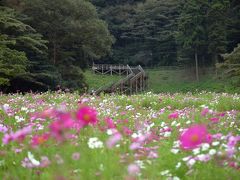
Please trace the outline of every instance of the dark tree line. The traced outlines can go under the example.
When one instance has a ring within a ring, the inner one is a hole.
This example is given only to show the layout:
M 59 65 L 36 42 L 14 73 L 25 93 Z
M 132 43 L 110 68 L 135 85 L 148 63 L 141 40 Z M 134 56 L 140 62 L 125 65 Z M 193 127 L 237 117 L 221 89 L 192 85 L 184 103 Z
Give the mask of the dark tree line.
M 71 89 L 83 89 L 87 86 L 84 81 L 83 71 L 91 62 L 112 63 L 121 63 L 133 65 L 153 66 L 162 65 L 177 65 L 181 64 L 195 66 L 197 71 L 199 66 L 213 66 L 217 63 L 229 64 L 233 62 L 239 65 L 238 50 L 237 46 L 240 42 L 240 0 L 234 0 L 60 0 L 1 0 L 0 5 L 0 85 L 1 91 L 26 91 L 30 90 L 39 91 L 54 89 L 58 86 Z
M 87 67 L 88 62 L 102 57 L 110 52 L 114 39 L 108 30 L 107 25 L 103 20 L 99 19 L 97 11 L 95 7 L 89 1 L 81 0 L 7 0 L 1 1 L 0 12 L 0 86 L 2 91 L 26 91 L 30 90 L 37 91 L 44 91 L 50 89 L 56 89 L 58 85 L 62 88 L 77 89 L 81 90 L 87 86 L 84 81 L 82 70 Z
M 116 42 L 113 48 L 112 53 L 107 60 L 111 62 L 125 62 L 131 64 L 156 65 L 193 64 L 197 63 L 201 65 L 209 66 L 222 61 L 222 54 L 231 52 L 237 45 L 240 41 L 240 17 L 240 1 L 234 0 L 141 0 L 120 1 L 122 2 L 106 0 L 91 0 L 97 6 L 102 18 L 108 22 L 111 33 L 115 36 Z

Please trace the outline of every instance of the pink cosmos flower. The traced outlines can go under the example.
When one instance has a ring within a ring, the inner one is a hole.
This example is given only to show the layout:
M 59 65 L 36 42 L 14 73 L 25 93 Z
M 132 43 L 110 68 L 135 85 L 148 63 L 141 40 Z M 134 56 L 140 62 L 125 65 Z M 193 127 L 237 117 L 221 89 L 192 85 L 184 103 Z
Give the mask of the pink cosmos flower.
M 42 156 L 41 159 L 40 163 L 40 167 L 44 168 L 50 165 L 51 163 L 51 162 L 48 158 L 47 156 Z
M 227 142 L 228 147 L 232 147 L 230 148 L 237 146 L 235 145 L 239 142 L 237 141 L 240 141 L 240 136 L 230 136 L 228 139 L 228 144 Z
M 134 176 L 138 175 L 140 172 L 140 167 L 136 164 L 130 164 L 128 167 L 128 174 Z
M 55 137 L 56 139 L 61 140 L 62 140 L 64 133 L 65 130 L 70 129 L 72 128 L 74 124 L 74 120 L 72 118 L 70 113 L 61 113 L 59 114 L 58 115 L 58 119 L 57 119 L 50 124 L 49 126 L 51 135 Z
M 133 142 L 130 146 L 129 149 L 131 150 L 135 150 L 140 148 L 141 147 L 143 146 L 141 144 L 137 142 Z
M 9 133 L 11 134 L 5 134 L 2 139 L 3 144 L 7 144 L 12 141 L 13 141 L 13 133 Z
M 214 123 L 218 123 L 220 119 L 217 117 L 213 117 L 209 119 Z
M 32 141 L 31 143 L 33 147 L 40 145 L 46 142 L 49 138 L 50 134 L 47 133 L 42 135 L 37 135 L 33 136 Z
M 169 113 L 168 119 L 177 119 L 179 116 L 178 112 L 174 112 L 170 114 Z
M 30 126 L 26 126 L 28 127 L 24 127 L 24 128 L 17 131 L 15 133 L 11 132 L 10 134 L 6 134 L 4 135 L 2 140 L 3 142 L 3 144 L 7 144 L 12 141 L 18 141 L 20 142 L 24 140 L 26 136 L 27 135 L 31 133 L 32 131 L 32 127 Z
M 123 133 L 128 136 L 132 134 L 132 130 L 125 126 L 123 128 Z
M 158 153 L 154 151 L 150 151 L 148 155 L 148 158 L 153 159 L 158 158 Z
M 122 135 L 120 133 L 116 133 L 110 137 L 107 141 L 106 144 L 108 148 L 112 148 L 122 139 Z
M 208 134 L 207 129 L 205 125 L 201 125 L 197 124 L 190 127 L 181 134 L 179 138 L 180 142 L 182 148 L 187 150 L 196 148 L 197 147 L 202 143 L 205 142 L 207 142 L 207 138 Z
M 9 130 L 8 129 L 5 125 L 1 124 L 0 125 L 0 132 L 5 133 Z
M 76 152 L 72 154 L 72 159 L 75 160 L 79 160 L 80 156 L 80 153 Z
M 208 108 L 204 108 L 201 113 L 201 116 L 205 116 L 209 113 L 209 109 Z
M 110 129 L 115 129 L 116 127 L 115 123 L 114 122 L 111 118 L 106 118 L 105 121 L 106 125 L 107 123 L 107 128 Z
M 213 138 L 211 134 L 207 134 L 206 137 L 206 143 L 211 143 Z
M 76 117 L 79 122 L 83 127 L 90 124 L 94 125 L 98 122 L 97 117 L 97 111 L 94 109 L 90 107 L 86 106 L 83 106 L 85 107 L 81 107 L 78 111 L 77 110 Z
M 213 134 L 212 137 L 214 139 L 220 140 L 223 135 L 220 133 L 216 133 L 218 134 Z

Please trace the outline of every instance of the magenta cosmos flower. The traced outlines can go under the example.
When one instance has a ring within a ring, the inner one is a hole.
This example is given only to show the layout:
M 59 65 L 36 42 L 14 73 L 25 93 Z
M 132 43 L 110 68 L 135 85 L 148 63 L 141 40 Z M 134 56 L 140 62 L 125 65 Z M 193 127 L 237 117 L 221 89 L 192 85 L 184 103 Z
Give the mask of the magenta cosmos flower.
M 169 114 L 168 118 L 171 119 L 177 119 L 179 116 L 178 112 L 174 112 L 170 114 Z
M 207 129 L 205 125 L 201 125 L 197 124 L 190 127 L 181 134 L 179 139 L 182 148 L 187 150 L 189 149 L 193 149 L 197 147 L 202 143 L 204 142 L 208 142 L 208 135 Z
M 95 125 L 96 124 L 98 120 L 97 119 L 97 111 L 94 109 L 90 107 L 86 106 L 82 107 L 77 111 L 76 116 L 77 119 L 82 126 L 85 126 L 91 124 Z

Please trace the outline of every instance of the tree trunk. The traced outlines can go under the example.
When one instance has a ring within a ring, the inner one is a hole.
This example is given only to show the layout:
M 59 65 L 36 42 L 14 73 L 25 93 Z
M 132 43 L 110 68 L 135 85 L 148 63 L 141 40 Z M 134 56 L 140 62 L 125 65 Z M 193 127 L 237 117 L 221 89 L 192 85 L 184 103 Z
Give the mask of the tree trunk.
M 198 64 L 198 55 L 196 49 L 195 52 L 195 60 L 196 74 L 196 80 L 199 81 L 199 72 L 198 69 L 199 71 Z
M 55 41 L 53 41 L 53 64 L 56 65 L 57 53 L 57 46 Z

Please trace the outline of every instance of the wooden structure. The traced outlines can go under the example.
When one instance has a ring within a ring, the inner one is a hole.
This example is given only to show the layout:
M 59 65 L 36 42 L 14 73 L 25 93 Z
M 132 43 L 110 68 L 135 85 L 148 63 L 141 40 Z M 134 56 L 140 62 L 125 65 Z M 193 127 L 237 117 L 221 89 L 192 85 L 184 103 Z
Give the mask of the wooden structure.
M 147 76 L 145 72 L 141 66 L 131 67 L 128 65 L 120 65 L 100 64 L 93 64 L 92 69 L 94 73 L 107 74 L 111 75 L 116 74 L 120 75 L 124 75 L 126 76 L 118 81 L 118 82 L 105 85 L 94 92 L 94 94 L 98 95 L 103 92 L 104 93 L 119 93 L 124 94 L 122 93 L 128 94 L 132 94 L 144 91 L 147 87 Z

